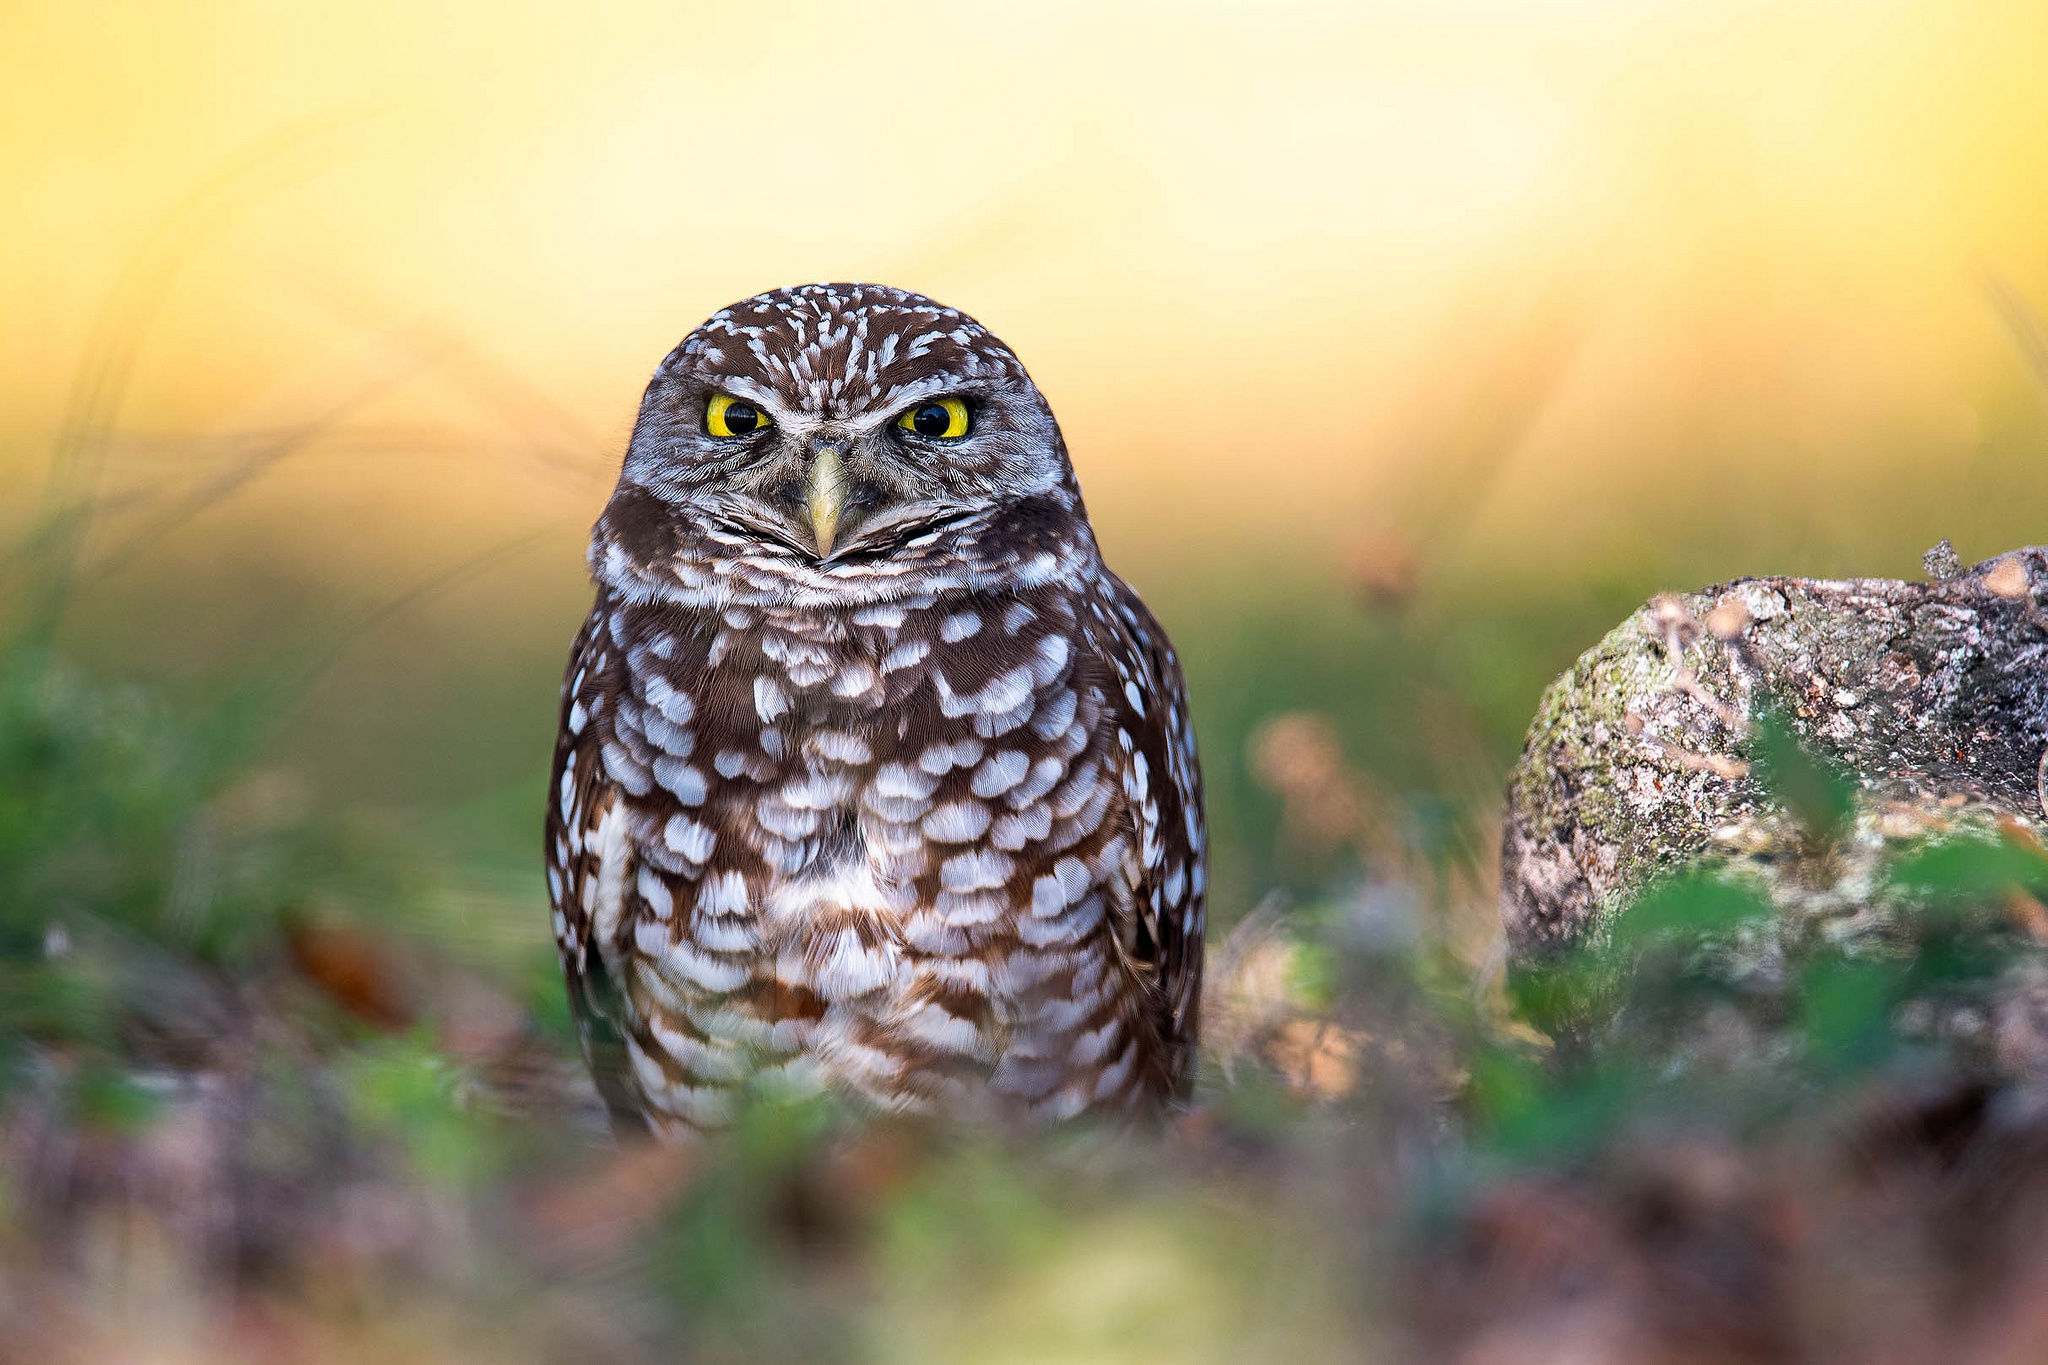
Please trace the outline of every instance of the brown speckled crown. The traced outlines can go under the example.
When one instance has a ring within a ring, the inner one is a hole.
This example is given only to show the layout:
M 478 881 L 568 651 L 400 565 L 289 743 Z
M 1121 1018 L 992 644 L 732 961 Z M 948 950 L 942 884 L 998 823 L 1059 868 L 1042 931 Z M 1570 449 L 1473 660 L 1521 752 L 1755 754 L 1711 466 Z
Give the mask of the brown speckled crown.
M 935 376 L 1029 384 L 1028 376 L 1013 353 L 971 317 L 916 294 L 871 284 L 811 284 L 756 296 L 719 311 L 682 342 L 663 364 L 662 370 L 702 368 L 789 392 L 817 409 L 851 416 L 891 402 L 907 386 Z

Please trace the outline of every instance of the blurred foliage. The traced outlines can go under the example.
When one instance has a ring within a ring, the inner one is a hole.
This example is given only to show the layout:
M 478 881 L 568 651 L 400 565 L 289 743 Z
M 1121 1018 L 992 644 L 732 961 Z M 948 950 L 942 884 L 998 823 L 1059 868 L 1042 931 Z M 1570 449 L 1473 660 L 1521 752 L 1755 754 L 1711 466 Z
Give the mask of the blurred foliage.
M 1944 1152 L 1972 1093 L 2023 1094 L 1990 1023 L 2048 934 L 2048 855 L 2019 836 L 1926 844 L 1893 861 L 1868 897 L 1891 917 L 1876 939 L 1786 933 L 1772 904 L 1739 876 L 1694 871 L 1654 886 L 1598 942 L 1503 974 L 1495 929 L 1492 813 L 1523 715 L 1571 627 L 1496 602 L 1464 614 L 1415 599 L 1414 565 L 1378 556 L 1353 595 L 1301 593 L 1288 612 L 1218 610 L 1180 634 L 1196 686 L 1223 852 L 1197 1112 L 1154 1130 L 1021 1133 L 866 1119 L 822 1101 L 758 1096 L 723 1139 L 684 1151 L 611 1143 L 581 1072 L 533 864 L 544 743 L 530 745 L 535 776 L 437 805 L 391 808 L 327 797 L 291 761 L 309 694 L 365 618 L 302 621 L 299 642 L 202 685 L 116 677 L 76 661 L 60 617 L 67 596 L 5 583 L 0 678 L 0 1357 L 45 1360 L 1198 1361 L 1457 1358 L 1497 1324 L 1603 1286 L 1654 1281 L 1663 1257 L 1696 1290 L 1691 1247 L 1744 1283 L 1787 1257 L 1767 1174 L 1839 1132 L 1873 1098 L 1932 1094 Z M 1751 740 L 1756 767 L 1822 859 L 1846 828 L 1851 782 L 1767 714 Z M 1854 1193 L 1817 1180 L 1797 1215 L 1814 1227 L 1870 1217 Z M 1585 638 L 1621 608 L 1587 596 Z M 10 573 L 72 570 L 17 556 Z
M 1355 757 L 1344 729 L 1319 713 L 1291 711 L 1252 727 L 1241 770 L 1271 819 L 1273 895 L 1217 943 L 1199 1112 L 1159 1132 L 997 1133 L 861 1120 L 819 1101 L 760 1100 L 726 1138 L 697 1150 L 611 1149 L 595 1126 L 550 964 L 467 929 L 476 914 L 545 917 L 529 886 L 446 856 L 400 825 L 323 807 L 267 758 L 289 699 L 252 687 L 193 709 L 80 671 L 40 642 L 7 650 L 0 692 L 0 1030 L 8 1069 L 0 1138 L 12 1155 L 0 1257 L 27 1275 L 0 1324 L 16 1345 L 88 1312 L 112 1263 L 182 1284 L 184 1330 L 169 1358 L 280 1359 L 284 1338 L 331 1359 L 1164 1361 L 1386 1358 L 1432 1337 L 1420 1311 L 1389 1287 L 1444 1261 L 1446 1242 L 1505 1189 L 1624 1165 L 1650 1133 L 1710 1134 L 1756 1151 L 1890 1081 L 1929 1074 L 1997 1081 L 1978 1051 L 1946 1047 L 1927 1010 L 1981 1004 L 2017 957 L 2012 898 L 2048 896 L 2048 858 L 2017 841 L 1940 843 L 1898 861 L 1883 894 L 1919 908 L 1881 951 L 1817 941 L 1790 945 L 1761 977 L 1736 947 L 1769 927 L 1773 909 L 1738 880 L 1695 873 L 1655 886 L 1603 941 L 1487 986 L 1485 836 L 1453 793 L 1396 790 Z M 1825 839 L 1840 825 L 1841 778 L 1765 723 L 1756 744 L 1784 802 Z M 128 1358 L 140 1318 L 119 1316 L 83 1335 L 80 1359 Z M 1698 1031 L 1730 1008 L 1762 1022 L 1742 1048 L 1713 1054 Z M 235 1209 L 203 1237 L 179 1240 L 196 1206 Z M 277 1340 L 236 1335 L 255 1294 Z M 191 1142 L 173 1179 L 162 1152 Z M 104 1242 L 109 1209 L 131 1230 Z

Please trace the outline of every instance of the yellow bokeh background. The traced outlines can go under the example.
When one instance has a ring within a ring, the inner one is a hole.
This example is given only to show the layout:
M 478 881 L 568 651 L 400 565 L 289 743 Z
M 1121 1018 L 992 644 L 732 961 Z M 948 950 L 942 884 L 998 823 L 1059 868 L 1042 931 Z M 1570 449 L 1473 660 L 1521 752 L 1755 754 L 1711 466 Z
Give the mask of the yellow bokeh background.
M 1022 354 L 1062 417 L 1105 546 L 1180 634 L 1223 592 L 1238 616 L 1363 560 L 1457 598 L 1596 582 L 1612 604 L 1743 572 L 1907 573 L 1941 535 L 1973 559 L 2028 540 L 2048 483 L 2048 430 L 2028 361 L 2029 298 L 2048 298 L 2048 8 L 2021 0 L 1869 0 L 1791 5 L 1730 0 L 1389 0 L 1360 4 L 589 4 L 16 3 L 0 22 L 0 532 L 32 525 L 54 463 L 87 449 L 108 595 L 78 626 L 130 666 L 217 662 L 307 601 L 368 611 L 456 571 L 338 691 L 327 747 L 343 755 L 423 753 L 399 724 L 372 745 L 371 701 L 431 729 L 391 670 L 436 650 L 516 692 L 541 727 L 549 672 L 587 598 L 579 555 L 651 367 L 697 320 L 736 297 L 803 279 L 876 279 L 926 292 L 979 316 Z M 1541 682 L 1618 608 L 1596 604 L 1489 683 L 1495 744 L 1511 738 Z
M 1160 611 L 1189 673 L 1209 818 L 1211 967 L 1289 1004 L 1304 1075 L 1352 1066 L 1353 1033 L 1310 1025 L 1341 992 L 1368 1082 L 1341 1146 L 1320 1117 L 1289 1137 L 1249 1068 L 1228 1125 L 1191 1129 L 1115 1201 L 1082 1210 L 1115 1165 L 1066 1190 L 1058 1163 L 885 1189 L 910 1148 L 844 1167 L 896 1239 L 872 1276 L 830 1258 L 866 1204 L 776 1199 L 806 1266 L 793 1304 L 761 1298 L 769 1340 L 803 1341 L 844 1302 L 886 1359 L 1343 1359 L 1422 1278 L 1373 1276 L 1418 1223 L 1389 1192 L 1427 1174 L 1432 1226 L 1497 1155 L 1609 1129 L 1576 1089 L 1519 1092 L 1527 1031 L 1472 1030 L 1466 1008 L 1494 978 L 1500 792 L 1544 683 L 1650 594 L 1752 573 L 1909 575 L 1942 536 L 1971 561 L 2047 536 L 2048 0 L 960 0 L 858 5 L 799 0 L 0 0 L 0 651 L 55 619 L 62 667 L 21 669 L 54 736 L 11 746 L 31 784 L 6 837 L 63 836 L 18 885 L 84 886 L 80 902 L 15 907 L 16 960 L 103 899 L 173 944 L 243 922 L 370 926 L 363 943 L 419 941 L 422 1000 L 570 1048 L 539 853 L 562 659 L 591 598 L 581 557 L 652 366 L 707 313 L 753 292 L 812 279 L 879 279 L 976 314 L 1022 356 L 1059 414 L 1108 557 Z M 437 1195 L 420 1216 L 464 1248 L 442 1266 L 384 1227 L 406 1187 L 345 1184 L 332 1202 L 390 1253 L 308 1240 L 319 1304 L 356 1330 L 461 1337 L 461 1351 L 556 1350 L 492 1240 L 535 1226 L 577 1323 L 642 1300 L 585 1273 L 601 1259 L 545 1215 L 466 1220 Z M 123 1202 L 75 1260 L 121 1282 L 92 1302 L 168 1353 L 201 1316 L 164 1308 L 218 1217 L 154 1224 L 95 1136 L 86 1173 Z M 718 1167 L 704 1167 L 701 1244 L 664 1240 L 690 1313 L 757 1271 Z M 411 1124 L 413 1059 L 452 1082 L 424 1015 L 404 1049 L 329 1056 Z M 1728 1186 L 1719 1147 L 1685 1138 L 1669 1171 L 1737 1191 L 1698 1206 L 1735 1232 L 1783 1181 Z M 235 1341 L 292 1341 L 269 1271 L 220 1300 Z M 299 1003 L 296 970 L 266 963 L 231 984 L 235 1034 Z M 1628 1340 L 1617 1303 L 1576 1264 L 1570 1323 Z M 386 1264 L 433 1312 L 387 1315 L 368 1287 Z M 1548 1177 L 1515 1218 L 1598 1214 Z M 184 1011 L 183 951 L 131 958 Z M 298 1130 L 249 1105 L 259 1157 Z M 151 1159 L 189 1189 L 185 1127 Z M 540 1209 L 524 1176 L 470 1194 Z M 292 1052 L 289 1105 L 324 1123 Z M 89 1080 L 96 1042 L 53 1060 Z

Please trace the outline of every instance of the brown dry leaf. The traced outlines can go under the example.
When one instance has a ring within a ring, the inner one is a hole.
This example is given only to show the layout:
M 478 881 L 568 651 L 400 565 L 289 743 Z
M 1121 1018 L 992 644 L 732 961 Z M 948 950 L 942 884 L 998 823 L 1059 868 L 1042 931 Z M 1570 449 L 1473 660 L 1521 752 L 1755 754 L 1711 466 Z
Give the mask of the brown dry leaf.
M 318 920 L 294 924 L 287 929 L 285 942 L 295 964 L 310 981 L 350 1013 L 370 1023 L 397 1031 L 411 1025 L 418 1009 L 398 956 L 365 930 L 338 920 Z
M 2027 823 L 2009 814 L 2001 814 L 1998 819 L 1998 827 L 2002 838 L 2008 843 L 2017 846 L 2038 857 L 2048 858 L 2048 847 L 2044 845 L 2038 833 Z
M 1333 1100 L 1349 1094 L 1357 1083 L 1357 1059 L 1361 1043 L 1360 1034 L 1327 1021 L 1300 1019 L 1289 1021 L 1267 1045 L 1267 1055 L 1294 1089 L 1323 1100 Z
M 2044 907 L 2041 901 L 2021 888 L 2015 887 L 2008 891 L 2006 902 L 2008 916 L 2029 938 L 2038 943 L 2048 943 L 2048 907 Z

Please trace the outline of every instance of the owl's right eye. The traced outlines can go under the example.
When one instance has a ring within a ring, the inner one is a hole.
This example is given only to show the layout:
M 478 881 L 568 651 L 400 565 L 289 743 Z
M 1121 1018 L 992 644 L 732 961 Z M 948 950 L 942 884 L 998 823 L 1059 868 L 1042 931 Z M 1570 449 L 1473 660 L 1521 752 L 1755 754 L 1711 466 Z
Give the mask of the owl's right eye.
M 705 416 L 705 428 L 710 435 L 720 438 L 732 438 L 748 435 L 772 425 L 770 418 L 754 404 L 721 393 L 712 395 L 707 406 Z

